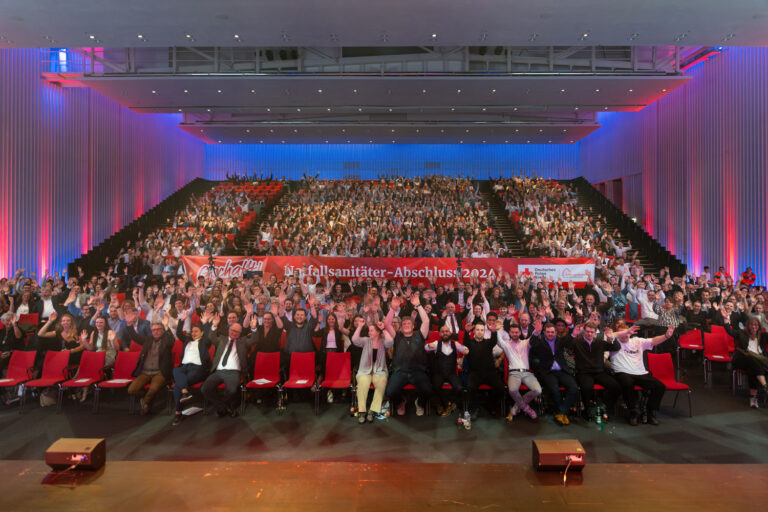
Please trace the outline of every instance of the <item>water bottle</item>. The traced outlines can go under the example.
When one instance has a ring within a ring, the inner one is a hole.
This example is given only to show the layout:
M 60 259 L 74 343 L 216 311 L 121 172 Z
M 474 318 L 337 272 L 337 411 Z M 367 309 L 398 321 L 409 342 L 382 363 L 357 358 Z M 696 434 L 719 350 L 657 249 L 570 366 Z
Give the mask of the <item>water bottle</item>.
M 598 429 L 602 431 L 604 429 L 603 416 L 602 408 L 599 406 L 597 406 L 596 411 L 596 422 L 598 426 Z
M 471 416 L 469 412 L 465 410 L 463 420 L 463 423 L 466 430 L 470 430 L 471 428 Z

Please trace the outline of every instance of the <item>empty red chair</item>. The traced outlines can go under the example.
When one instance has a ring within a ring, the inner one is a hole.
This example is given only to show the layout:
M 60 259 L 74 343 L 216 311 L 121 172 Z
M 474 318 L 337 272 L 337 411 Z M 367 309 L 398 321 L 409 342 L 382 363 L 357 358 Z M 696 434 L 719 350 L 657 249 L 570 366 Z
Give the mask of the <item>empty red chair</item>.
M 20 411 L 22 413 L 26 400 L 27 392 L 29 388 L 44 388 L 54 386 L 62 382 L 68 378 L 67 368 L 70 354 L 69 351 L 48 351 L 45 356 L 41 378 L 30 380 L 25 383 L 21 398 Z
M 702 331 L 698 329 L 694 329 L 682 334 L 679 338 L 679 344 L 677 350 L 677 367 L 680 368 L 680 350 L 704 350 Z
M 351 389 L 351 354 L 348 352 L 330 352 L 326 354 L 326 360 L 325 377 L 320 386 L 321 389 L 331 390 L 334 389 Z M 320 393 L 315 393 L 315 413 L 319 414 L 319 401 Z
M 704 333 L 704 374 L 705 382 L 707 382 L 712 369 L 712 362 L 727 363 L 732 361 L 731 352 L 729 348 L 729 342 L 726 338 L 714 333 Z
M 65 388 L 78 388 L 89 387 L 104 379 L 104 367 L 106 352 L 102 351 L 83 351 L 78 372 L 77 377 L 63 382 L 59 385 L 57 412 L 61 411 L 63 394 Z
M 687 391 L 689 406 L 689 417 L 692 417 L 692 407 L 691 390 L 689 386 L 676 380 L 675 375 L 675 371 L 672 362 L 671 354 L 667 353 L 663 353 L 657 354 L 649 352 L 647 355 L 648 359 L 648 368 L 651 374 L 664 384 L 667 390 L 676 392 L 673 404 L 674 408 L 680 391 Z
M 283 385 L 283 389 L 309 389 L 314 385 L 315 377 L 315 352 L 302 353 L 298 352 L 293 352 L 291 356 L 289 374 L 289 379 Z
M 280 384 L 280 352 L 257 352 L 256 359 L 254 365 L 253 379 L 245 384 L 242 388 L 241 413 L 245 412 L 247 391 L 253 389 L 264 389 L 273 388 L 277 389 L 278 395 L 278 407 L 281 403 L 281 398 L 282 392 Z
M 5 378 L 0 379 L 0 387 L 13 387 L 31 380 L 34 376 L 34 362 L 36 351 L 26 351 L 16 350 L 11 355 L 6 376 Z
M 733 337 L 731 337 L 723 326 L 713 325 L 711 329 L 712 334 L 716 335 L 721 338 L 725 339 L 731 352 L 734 352 L 736 348 L 735 345 L 735 341 Z
M 133 382 L 134 378 L 132 374 L 136 367 L 140 353 L 136 351 L 131 352 L 118 352 L 114 367 L 113 378 L 97 383 L 94 389 L 94 407 L 93 411 L 95 414 L 98 410 L 101 389 L 125 389 Z

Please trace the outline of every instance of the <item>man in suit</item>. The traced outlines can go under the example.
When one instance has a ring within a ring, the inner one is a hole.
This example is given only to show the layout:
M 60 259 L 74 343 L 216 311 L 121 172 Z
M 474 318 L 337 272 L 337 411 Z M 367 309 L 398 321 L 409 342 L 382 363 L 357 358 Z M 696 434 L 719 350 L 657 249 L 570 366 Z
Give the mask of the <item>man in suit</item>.
M 152 323 L 150 336 L 144 336 L 137 333 L 131 325 L 135 324 L 138 313 L 135 308 L 126 309 L 126 321 L 128 325 L 126 331 L 128 342 L 132 341 L 143 346 L 136 366 L 132 375 L 135 379 L 129 386 L 127 392 L 132 395 L 142 396 L 140 402 L 142 415 L 146 415 L 150 409 L 153 398 L 165 384 L 172 379 L 173 359 L 172 352 L 175 341 L 174 336 L 163 323 Z M 149 390 L 143 389 L 149 383 Z
M 249 348 L 256 343 L 257 335 L 253 333 L 247 337 L 241 337 L 243 327 L 238 322 L 228 325 L 228 333 L 225 337 L 217 333 L 219 318 L 215 317 L 213 321 L 211 340 L 216 347 L 213 363 L 213 372 L 205 381 L 202 387 L 202 392 L 206 400 L 213 404 L 216 408 L 218 416 L 222 417 L 228 414 L 233 417 L 237 417 L 237 408 L 231 403 L 237 395 L 237 388 L 242 376 L 243 372 L 248 371 L 246 367 Z M 217 393 L 218 386 L 223 383 L 226 388 L 222 394 Z
M 458 339 L 459 332 L 463 329 L 463 322 L 467 312 L 461 313 L 457 313 L 455 304 L 452 302 L 448 302 L 445 307 L 441 315 L 440 325 L 448 327 L 451 334 L 451 339 L 456 340 Z
M 567 364 L 563 352 L 565 345 L 565 340 L 557 338 L 555 325 L 549 323 L 545 324 L 542 329 L 540 320 L 536 320 L 534 334 L 531 340 L 531 345 L 529 357 L 532 368 L 538 380 L 550 395 L 556 406 L 555 420 L 562 425 L 569 425 L 569 420 L 567 415 L 578 396 L 579 392 L 578 385 Z M 566 395 L 562 396 L 559 387 L 566 387 Z

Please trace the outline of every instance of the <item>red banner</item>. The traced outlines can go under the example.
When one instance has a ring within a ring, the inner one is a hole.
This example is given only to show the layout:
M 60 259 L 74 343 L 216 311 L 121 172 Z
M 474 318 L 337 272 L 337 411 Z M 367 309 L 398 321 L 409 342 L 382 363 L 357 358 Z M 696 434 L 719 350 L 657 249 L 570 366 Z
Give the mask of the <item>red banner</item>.
M 296 270 L 301 274 L 320 278 L 324 281 L 329 278 L 340 281 L 373 279 L 399 279 L 419 282 L 434 278 L 439 285 L 456 280 L 458 272 L 457 258 L 371 258 L 337 257 L 267 256 L 224 256 L 214 258 L 215 276 L 222 279 L 241 278 L 248 272 L 262 272 L 264 277 L 292 275 Z M 499 280 L 498 270 L 513 275 L 521 274 L 534 276 L 540 279 L 545 277 L 552 281 L 573 281 L 580 284 L 594 278 L 594 261 L 589 258 L 468 258 L 461 260 L 461 278 L 467 280 L 474 278 Z M 188 278 L 195 282 L 201 277 L 209 277 L 210 270 L 208 256 L 182 256 Z

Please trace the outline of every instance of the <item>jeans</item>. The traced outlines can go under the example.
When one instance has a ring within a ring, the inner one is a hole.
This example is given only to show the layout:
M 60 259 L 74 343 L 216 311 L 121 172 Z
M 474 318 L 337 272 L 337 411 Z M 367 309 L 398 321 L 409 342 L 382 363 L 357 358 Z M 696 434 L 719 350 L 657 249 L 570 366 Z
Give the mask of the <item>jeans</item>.
M 579 392 L 579 388 L 577 383 L 573 376 L 562 370 L 554 370 L 540 376 L 539 380 L 542 386 L 546 388 L 556 407 L 556 414 L 567 414 L 578 397 Z M 561 386 L 565 387 L 565 396 L 562 396 L 559 387 Z
M 425 371 L 418 370 L 408 371 L 399 370 L 392 373 L 389 378 L 386 388 L 386 395 L 390 398 L 393 407 L 397 407 L 400 401 L 403 387 L 410 383 L 415 387 L 418 393 L 419 403 L 423 406 L 432 395 L 433 391 L 429 378 Z
M 173 369 L 173 374 L 175 383 L 173 393 L 177 413 L 182 410 L 180 399 L 182 394 L 182 390 L 186 389 L 195 384 L 204 380 L 206 376 L 206 372 L 202 366 L 193 364 L 183 364 Z

